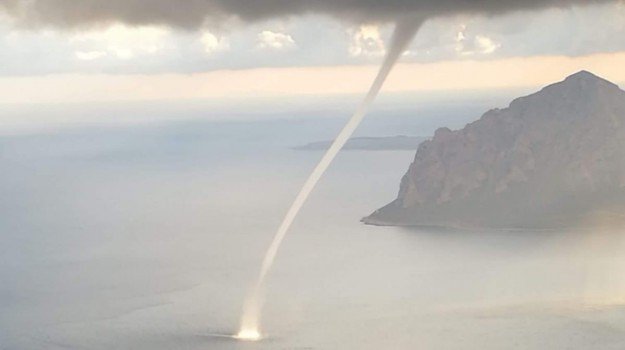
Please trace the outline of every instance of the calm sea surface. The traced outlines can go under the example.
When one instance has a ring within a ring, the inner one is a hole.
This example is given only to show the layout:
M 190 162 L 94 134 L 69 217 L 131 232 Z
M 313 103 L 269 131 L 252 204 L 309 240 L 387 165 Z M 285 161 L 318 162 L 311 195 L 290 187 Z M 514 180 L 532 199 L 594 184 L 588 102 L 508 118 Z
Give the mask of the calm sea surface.
M 157 126 L 70 130 L 57 133 L 0 137 L 0 349 L 409 349 L 625 349 L 625 235 L 613 231 L 561 232 L 471 232 L 363 226 L 358 220 L 393 199 L 414 152 L 343 152 L 303 209 L 283 245 L 270 277 L 262 327 L 267 339 L 256 343 L 240 343 L 223 336 L 236 332 L 244 298 L 266 248 L 291 201 L 321 153 L 290 150 L 293 146 L 333 136 L 335 125 L 278 121 L 249 123 L 185 123 Z

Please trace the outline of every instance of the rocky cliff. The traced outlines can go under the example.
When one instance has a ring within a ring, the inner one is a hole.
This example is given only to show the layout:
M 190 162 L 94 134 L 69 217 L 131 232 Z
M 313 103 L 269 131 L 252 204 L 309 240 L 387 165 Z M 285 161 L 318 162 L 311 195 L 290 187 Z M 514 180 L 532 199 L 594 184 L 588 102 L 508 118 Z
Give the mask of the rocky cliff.
M 396 200 L 363 219 L 364 223 L 382 225 L 407 225 L 522 228 L 527 227 L 554 227 L 580 225 L 598 212 L 614 218 L 625 218 L 625 92 L 616 85 L 583 70 L 530 96 L 515 99 L 507 108 L 488 111 L 478 120 L 460 130 L 438 129 L 433 138 L 420 144 L 415 158 L 401 182 L 399 194 Z

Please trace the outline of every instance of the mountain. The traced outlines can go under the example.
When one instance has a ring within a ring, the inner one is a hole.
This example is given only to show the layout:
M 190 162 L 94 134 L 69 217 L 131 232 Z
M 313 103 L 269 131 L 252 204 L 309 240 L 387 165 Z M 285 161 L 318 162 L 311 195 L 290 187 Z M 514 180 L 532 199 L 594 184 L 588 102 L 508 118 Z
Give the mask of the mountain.
M 345 146 L 342 148 L 345 150 L 417 150 L 418 146 L 428 137 L 414 136 L 403 136 L 378 137 L 357 137 L 349 139 Z M 293 149 L 300 150 L 314 151 L 325 150 L 329 148 L 333 141 L 319 141 L 296 147 Z
M 413 225 L 454 227 L 531 228 L 550 228 L 600 224 L 607 221 L 625 223 L 625 92 L 616 85 L 583 70 L 534 94 L 514 100 L 508 108 L 490 110 L 479 119 L 460 130 L 438 129 L 433 138 L 420 144 L 413 162 L 402 180 L 397 199 L 362 220 L 366 224 L 383 225 Z

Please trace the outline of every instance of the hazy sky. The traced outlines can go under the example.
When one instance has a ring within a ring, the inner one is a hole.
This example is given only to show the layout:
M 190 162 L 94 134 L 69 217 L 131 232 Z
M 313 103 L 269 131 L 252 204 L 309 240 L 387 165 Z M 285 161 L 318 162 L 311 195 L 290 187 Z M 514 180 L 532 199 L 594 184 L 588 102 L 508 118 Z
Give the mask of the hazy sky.
M 625 63 L 625 3 L 621 1 L 601 1 L 589 6 L 538 9 L 500 13 L 503 7 L 535 7 L 559 1 L 484 1 L 486 10 L 453 12 L 448 8 L 463 1 L 337 1 L 320 1 L 318 8 L 306 8 L 310 2 L 259 1 L 259 14 L 246 9 L 246 1 L 207 0 L 184 3 L 162 0 L 145 5 L 144 0 L 110 1 L 107 6 L 95 6 L 93 0 L 78 2 L 62 0 L 38 1 L 0 0 L 0 103 L 85 101 L 198 98 L 256 94 L 274 96 L 284 94 L 348 93 L 363 91 L 385 52 L 385 41 L 392 28 L 388 21 L 407 5 L 436 14 L 424 26 L 402 59 L 403 63 L 389 82 L 388 91 L 397 91 L 539 85 L 585 67 L 614 81 L 625 81 L 621 68 Z M 369 5 L 358 11 L 351 8 L 354 3 Z M 199 4 L 197 9 L 178 4 Z M 216 10 L 218 14 L 209 15 L 200 12 Z M 274 4 L 288 4 L 284 9 Z

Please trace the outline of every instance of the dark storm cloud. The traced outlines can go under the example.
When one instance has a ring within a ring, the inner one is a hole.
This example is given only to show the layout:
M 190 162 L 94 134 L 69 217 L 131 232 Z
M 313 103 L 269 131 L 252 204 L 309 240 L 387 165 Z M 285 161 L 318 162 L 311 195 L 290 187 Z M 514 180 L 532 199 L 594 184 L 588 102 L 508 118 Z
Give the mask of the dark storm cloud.
M 186 28 L 194 28 L 206 23 L 216 25 L 227 19 L 236 18 L 245 21 L 251 21 L 283 16 L 317 13 L 330 15 L 346 19 L 388 21 L 402 16 L 419 14 L 420 16 L 431 17 L 456 13 L 478 13 L 493 14 L 510 11 L 551 7 L 562 7 L 574 5 L 613 2 L 610 0 L 0 0 L 0 6 L 23 25 L 83 26 L 116 21 L 131 24 L 160 24 Z

